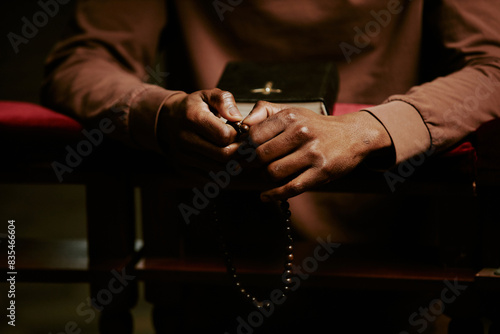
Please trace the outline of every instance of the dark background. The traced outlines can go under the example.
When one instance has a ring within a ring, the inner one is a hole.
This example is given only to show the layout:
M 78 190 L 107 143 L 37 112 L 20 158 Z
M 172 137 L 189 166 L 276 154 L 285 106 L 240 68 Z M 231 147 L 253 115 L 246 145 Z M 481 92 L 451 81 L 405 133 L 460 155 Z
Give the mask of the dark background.
M 3 1 L 0 7 L 0 37 L 0 100 L 6 100 L 27 101 L 37 103 L 39 99 L 39 90 L 43 74 L 43 64 L 47 55 L 62 33 L 74 7 L 75 1 L 70 1 L 64 5 L 59 5 L 59 10 L 54 17 L 49 17 L 48 22 L 45 26 L 41 27 L 35 37 L 31 38 L 27 44 L 20 44 L 18 53 L 16 54 L 7 36 L 11 32 L 22 36 L 21 30 L 23 25 L 22 18 L 26 17 L 31 23 L 35 13 L 41 10 L 37 0 L 17 0 L 15 1 Z

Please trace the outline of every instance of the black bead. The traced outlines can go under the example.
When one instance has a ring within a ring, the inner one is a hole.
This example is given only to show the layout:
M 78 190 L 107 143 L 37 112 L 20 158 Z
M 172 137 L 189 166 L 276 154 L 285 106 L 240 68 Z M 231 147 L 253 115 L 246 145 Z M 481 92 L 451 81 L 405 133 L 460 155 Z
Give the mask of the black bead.
M 291 214 L 290 207 L 288 201 L 286 200 L 281 202 L 281 207 L 286 237 L 287 237 L 286 252 L 287 256 L 284 265 L 284 269 L 283 273 L 285 278 L 283 282 L 282 296 L 285 296 L 291 292 L 291 286 L 293 281 L 291 277 L 293 277 L 293 266 L 292 262 L 294 258 L 293 251 L 293 243 L 291 222 L 290 218 Z M 228 250 L 228 246 L 225 241 L 224 235 L 222 232 L 222 227 L 217 216 L 217 211 L 214 203 L 213 215 L 214 213 L 214 220 L 217 224 L 219 235 L 221 249 L 223 253 L 227 271 L 232 277 L 234 286 L 238 289 L 242 296 L 258 308 L 265 308 L 269 310 L 271 306 L 269 302 L 264 303 L 259 301 L 243 287 L 236 273 L 236 269 L 233 264 L 230 252 Z M 236 125 L 240 128 L 240 131 L 248 131 L 248 126 L 240 124 Z
M 248 130 L 250 130 L 248 125 L 246 124 L 241 123 L 240 126 L 240 132 L 242 133 L 246 133 L 250 131 Z

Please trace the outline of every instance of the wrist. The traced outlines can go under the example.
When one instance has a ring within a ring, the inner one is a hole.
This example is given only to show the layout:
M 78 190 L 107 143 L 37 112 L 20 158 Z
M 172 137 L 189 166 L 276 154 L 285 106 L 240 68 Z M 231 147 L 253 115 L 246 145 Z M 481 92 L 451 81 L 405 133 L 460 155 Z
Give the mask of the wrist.
M 179 105 L 185 98 L 188 94 L 184 92 L 177 92 L 165 99 L 159 111 L 157 126 L 156 130 L 158 143 L 164 153 L 167 150 L 169 141 L 169 133 L 168 129 L 172 122 L 172 117 Z
M 365 156 L 365 161 L 371 168 L 378 169 L 386 169 L 391 167 L 395 161 L 395 151 L 391 136 L 383 124 L 375 117 L 370 113 L 366 111 L 359 112 L 360 116 L 363 120 L 363 130 L 362 139 L 363 143 L 367 145 L 367 148 Z
M 160 117 L 163 113 L 163 117 L 165 117 L 165 115 L 172 115 L 173 112 L 177 107 L 185 98 L 188 94 L 180 91 L 175 93 L 170 96 L 164 101 L 160 111 Z

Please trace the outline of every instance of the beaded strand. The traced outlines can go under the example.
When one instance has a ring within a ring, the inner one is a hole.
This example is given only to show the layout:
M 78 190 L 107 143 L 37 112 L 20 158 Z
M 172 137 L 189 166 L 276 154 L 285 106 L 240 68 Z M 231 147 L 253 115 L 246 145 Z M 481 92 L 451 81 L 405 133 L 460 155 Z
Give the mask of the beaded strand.
M 221 250 L 223 254 L 227 273 L 231 276 L 234 286 L 243 297 L 246 300 L 258 308 L 268 308 L 270 307 L 269 303 L 264 304 L 264 302 L 259 300 L 242 285 L 236 270 L 233 264 L 232 255 L 228 249 L 226 241 L 223 234 L 220 222 L 218 218 L 216 206 L 214 205 L 213 213 L 214 217 L 214 221 L 219 231 L 220 242 Z M 285 200 L 283 200 L 280 205 L 282 213 L 282 217 L 284 224 L 284 228 L 286 236 L 287 245 L 286 246 L 286 256 L 284 264 L 283 281 L 284 286 L 282 291 L 284 296 L 288 295 L 291 291 L 292 278 L 293 274 L 293 243 L 291 221 L 291 213 L 289 209 L 289 203 Z

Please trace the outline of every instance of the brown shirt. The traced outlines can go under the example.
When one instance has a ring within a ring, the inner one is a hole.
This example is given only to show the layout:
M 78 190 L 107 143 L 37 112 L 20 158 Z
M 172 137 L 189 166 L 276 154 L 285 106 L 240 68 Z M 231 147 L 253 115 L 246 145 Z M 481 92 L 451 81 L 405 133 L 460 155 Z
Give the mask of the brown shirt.
M 360 1 L 320 0 L 171 0 L 86 0 L 78 3 L 70 34 L 59 43 L 48 58 L 42 98 L 46 105 L 89 122 L 105 117 L 111 118 L 117 126 L 114 137 L 142 148 L 160 151 L 156 136 L 156 125 L 162 102 L 177 90 L 214 88 L 227 61 L 240 59 L 265 60 L 332 59 L 338 63 L 340 74 L 339 102 L 364 103 L 378 105 L 368 110 L 383 123 L 394 141 L 397 163 L 428 149 L 432 144 L 439 151 L 454 145 L 476 129 L 481 123 L 500 116 L 500 6 L 492 0 L 445 0 L 439 1 L 409 0 L 364 0 Z M 168 77 L 158 71 L 157 51 L 165 48 Z M 172 90 L 143 82 L 148 75 Z

